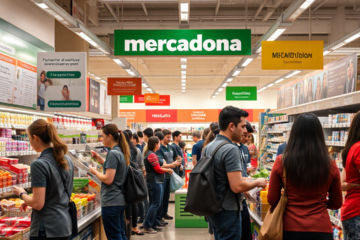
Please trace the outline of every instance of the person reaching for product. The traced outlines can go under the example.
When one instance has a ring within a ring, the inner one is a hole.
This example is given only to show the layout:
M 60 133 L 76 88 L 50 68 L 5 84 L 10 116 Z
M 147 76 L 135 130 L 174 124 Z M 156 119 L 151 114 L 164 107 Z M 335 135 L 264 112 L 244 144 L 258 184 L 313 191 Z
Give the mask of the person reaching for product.
M 158 137 L 150 137 L 148 140 L 148 146 L 144 153 L 145 154 L 145 158 L 144 162 L 147 174 L 146 173 L 146 178 L 147 186 L 149 194 L 150 204 L 144 223 L 144 233 L 154 234 L 158 232 L 164 229 L 158 226 L 162 224 L 158 220 L 162 218 L 161 211 L 158 211 L 162 204 L 164 175 L 166 173 L 172 174 L 173 170 L 162 167 L 163 163 L 159 159 L 155 152 L 160 149 L 160 141 Z
M 286 180 L 286 189 L 284 190 L 287 197 L 287 203 L 283 218 L 283 240 L 333 240 L 333 229 L 327 209 L 338 210 L 342 204 L 342 196 L 339 170 L 335 162 L 331 159 L 326 146 L 324 134 L 321 123 L 315 115 L 306 113 L 298 116 L 293 124 L 288 142 L 284 153 L 277 157 L 272 169 L 268 194 L 268 201 L 272 208 L 276 207 L 280 199 L 282 189 Z
M 36 152 L 41 152 L 40 156 L 31 163 L 32 188 L 33 196 L 29 196 L 23 188 L 17 187 L 13 187 L 14 193 L 20 197 L 24 202 L 21 207 L 24 212 L 28 206 L 32 207 L 32 213 L 30 235 L 30 240 L 49 239 L 55 239 L 62 240 L 69 239 L 72 234 L 72 221 L 68 210 L 68 206 L 73 187 L 74 171 L 74 166 L 69 156 L 67 156 L 67 145 L 62 142 L 57 133 L 55 126 L 51 123 L 49 123 L 42 119 L 38 119 L 29 126 L 27 131 L 31 145 Z M 63 176 L 66 182 L 63 182 L 60 172 Z
M 341 209 L 341 219 L 344 231 L 345 239 L 350 240 L 360 239 L 360 170 L 360 116 L 359 111 L 354 117 L 349 130 L 349 135 L 343 151 L 342 152 L 342 157 L 344 169 L 342 173 L 341 179 L 342 183 L 342 190 L 347 192 L 345 197 L 345 201 Z
M 98 172 L 95 167 L 89 166 L 90 171 L 102 182 L 101 187 L 101 206 L 103 223 L 107 239 L 110 240 L 126 240 L 124 216 L 124 211 L 127 204 L 123 192 L 121 188 L 125 181 L 129 169 L 130 161 L 130 149 L 125 137 L 121 130 L 119 130 L 115 124 L 107 124 L 101 128 L 101 133 L 103 140 L 103 145 L 111 149 L 107 155 L 106 160 L 101 157 L 95 152 L 92 151 L 92 156 L 103 165 L 103 173 Z

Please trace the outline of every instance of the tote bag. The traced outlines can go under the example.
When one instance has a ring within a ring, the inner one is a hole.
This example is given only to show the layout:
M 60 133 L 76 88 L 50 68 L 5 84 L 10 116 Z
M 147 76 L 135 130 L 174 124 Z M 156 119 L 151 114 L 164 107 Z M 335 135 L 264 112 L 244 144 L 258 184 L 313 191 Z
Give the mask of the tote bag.
M 259 233 L 259 240 L 282 240 L 283 238 L 283 215 L 286 208 L 287 203 L 286 190 L 286 176 L 285 169 L 283 170 L 284 184 L 284 194 L 281 196 L 279 201 L 275 209 L 270 208 L 267 213 L 266 215 Z

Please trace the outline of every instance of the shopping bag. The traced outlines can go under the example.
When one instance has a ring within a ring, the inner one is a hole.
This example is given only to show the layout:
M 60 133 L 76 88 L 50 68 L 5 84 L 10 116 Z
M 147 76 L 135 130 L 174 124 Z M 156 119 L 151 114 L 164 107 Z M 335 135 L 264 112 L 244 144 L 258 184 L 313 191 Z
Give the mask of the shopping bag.
M 284 193 L 281 197 L 277 205 L 274 209 L 272 208 L 269 209 L 266 215 L 259 233 L 259 240 L 283 240 L 283 215 L 286 208 L 287 203 L 286 190 L 286 183 L 285 168 L 284 170 L 284 176 L 283 174 L 284 180 Z
M 170 182 L 170 186 L 173 191 L 176 191 L 182 188 L 184 184 L 184 182 L 182 178 L 174 172 L 172 173 L 174 174 L 171 174 Z

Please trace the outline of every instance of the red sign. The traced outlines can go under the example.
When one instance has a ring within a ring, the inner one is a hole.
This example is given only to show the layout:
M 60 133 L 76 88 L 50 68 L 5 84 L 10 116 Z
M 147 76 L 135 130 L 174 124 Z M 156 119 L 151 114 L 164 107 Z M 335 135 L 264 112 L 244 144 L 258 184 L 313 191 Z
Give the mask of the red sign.
M 108 83 L 107 88 L 108 86 L 108 92 L 107 90 L 108 95 L 141 95 L 142 83 L 142 79 L 140 78 L 108 78 Z
M 135 95 L 134 98 L 134 103 L 144 103 L 144 95 Z
M 147 103 L 144 105 L 149 106 L 170 106 L 170 95 L 159 95 L 159 103 Z
M 146 110 L 146 122 L 177 122 L 177 110 L 173 110 L 162 109 L 158 110 Z
M 145 93 L 144 98 L 145 103 L 159 103 L 159 94 L 157 93 Z

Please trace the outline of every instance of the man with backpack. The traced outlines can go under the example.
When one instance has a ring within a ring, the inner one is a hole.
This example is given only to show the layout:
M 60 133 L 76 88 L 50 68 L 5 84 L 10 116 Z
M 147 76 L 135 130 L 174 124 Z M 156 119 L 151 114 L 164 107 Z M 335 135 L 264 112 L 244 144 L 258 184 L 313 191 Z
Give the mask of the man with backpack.
M 206 146 L 203 152 L 203 158 L 195 167 L 190 175 L 190 179 L 186 203 L 185 210 L 198 215 L 208 216 L 207 217 L 213 227 L 215 240 L 232 239 L 241 239 L 241 225 L 242 193 L 247 192 L 256 187 L 266 188 L 265 179 L 258 179 L 252 182 L 246 182 L 242 176 L 243 167 L 241 162 L 240 149 L 232 143 L 240 141 L 246 126 L 246 118 L 249 114 L 245 111 L 236 107 L 228 106 L 221 110 L 219 117 L 219 122 L 220 132 L 212 142 Z M 214 167 L 214 172 L 211 168 Z

